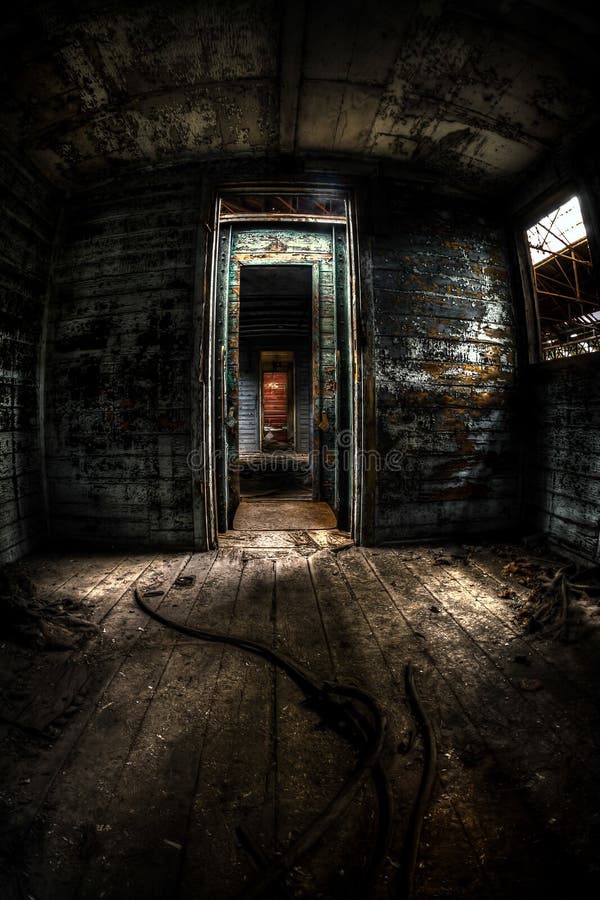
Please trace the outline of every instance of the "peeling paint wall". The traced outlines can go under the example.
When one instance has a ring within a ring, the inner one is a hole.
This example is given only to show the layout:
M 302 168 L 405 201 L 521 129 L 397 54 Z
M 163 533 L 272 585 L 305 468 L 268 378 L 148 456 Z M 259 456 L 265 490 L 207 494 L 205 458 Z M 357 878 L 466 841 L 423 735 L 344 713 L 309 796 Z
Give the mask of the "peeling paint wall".
M 47 381 L 47 467 L 53 537 L 60 539 L 93 539 L 100 545 L 193 546 L 191 475 L 186 459 L 190 450 L 192 322 L 200 179 L 197 170 L 190 168 L 145 172 L 80 194 L 66 210 L 66 231 L 56 270 L 57 291 L 50 318 Z
M 0 153 L 0 500 L 0 563 L 18 558 L 33 549 L 46 532 L 43 486 L 43 466 L 38 417 L 39 363 L 48 277 L 59 206 L 59 194 L 31 170 L 15 160 L 11 153 L 3 149 Z
M 397 191 L 390 201 L 389 235 L 372 239 L 372 270 L 374 301 L 374 354 L 376 382 L 378 471 L 374 538 L 378 541 L 496 530 L 515 524 L 518 516 L 517 480 L 518 456 L 513 417 L 515 382 L 515 339 L 504 231 L 499 223 L 475 205 L 409 188 Z
M 56 272 L 57 288 L 49 329 L 47 464 L 53 535 L 67 539 L 92 538 L 100 544 L 193 546 L 192 485 L 186 458 L 191 447 L 191 402 L 192 316 L 195 299 L 195 246 L 201 174 L 194 166 L 145 172 L 79 195 L 67 211 L 65 243 Z M 518 464 L 512 408 L 514 389 L 514 328 L 502 229 L 476 206 L 414 188 L 393 194 L 389 235 L 371 238 L 374 297 L 374 330 L 378 461 L 374 541 L 497 529 L 512 524 L 518 516 L 517 481 Z M 334 272 L 330 234 L 320 264 L 321 316 L 318 420 L 325 410 L 331 427 L 320 443 L 334 442 L 336 421 Z M 280 262 L 295 262 L 310 249 L 303 234 L 292 248 L 281 236 L 277 252 L 268 246 L 272 231 L 243 231 L 219 263 L 229 270 L 234 298 L 240 264 L 261 250 Z M 334 469 L 322 473 L 322 495 L 334 502 Z

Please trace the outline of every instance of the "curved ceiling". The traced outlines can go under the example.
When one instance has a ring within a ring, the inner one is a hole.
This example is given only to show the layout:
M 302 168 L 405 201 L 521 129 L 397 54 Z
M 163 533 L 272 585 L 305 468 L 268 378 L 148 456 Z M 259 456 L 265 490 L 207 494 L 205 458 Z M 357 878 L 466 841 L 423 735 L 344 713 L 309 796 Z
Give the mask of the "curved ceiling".
M 346 0 L 342 3 L 325 0 L 220 0 L 116 3 L 109 0 L 25 2 L 6 13 L 0 29 L 2 85 L 0 124 L 4 135 L 56 183 L 75 185 L 101 179 L 130 164 L 225 155 L 321 157 L 351 157 L 361 161 L 403 165 L 438 174 L 458 184 L 489 193 L 504 189 L 596 114 L 600 77 L 598 12 L 585 13 L 588 3 L 551 0 L 447 0 Z

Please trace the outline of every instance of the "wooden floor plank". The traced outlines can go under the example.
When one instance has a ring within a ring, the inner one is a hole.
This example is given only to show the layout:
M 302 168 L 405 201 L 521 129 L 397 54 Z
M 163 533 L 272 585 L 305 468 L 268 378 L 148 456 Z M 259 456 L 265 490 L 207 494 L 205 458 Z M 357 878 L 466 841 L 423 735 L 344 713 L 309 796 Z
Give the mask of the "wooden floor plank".
M 160 608 L 171 586 L 179 576 L 191 557 L 189 553 L 161 555 L 154 557 L 133 580 L 122 595 L 122 600 L 112 607 L 104 617 L 101 624 L 101 633 L 103 641 L 112 645 L 116 654 L 126 647 L 131 647 L 143 632 L 155 633 L 160 626 L 138 607 L 133 596 L 133 586 L 154 606 Z
M 539 658 L 559 672 L 561 677 L 573 685 L 574 694 L 585 693 L 589 701 L 599 709 L 600 705 L 597 688 L 596 667 L 595 663 L 598 657 L 598 642 L 576 641 L 572 643 L 548 642 L 536 635 L 527 637 L 523 634 L 523 627 L 514 620 L 513 612 L 506 599 L 499 598 L 499 593 L 509 590 L 524 601 L 531 592 L 531 587 L 524 586 L 516 579 L 503 574 L 497 560 L 494 566 L 489 565 L 490 553 L 475 553 L 468 566 L 459 569 L 461 582 L 475 600 L 484 606 L 507 628 L 527 642 L 529 654 L 534 658 Z M 456 578 L 456 566 L 451 566 L 448 571 Z
M 273 529 L 280 529 L 288 531 L 312 529 L 316 530 L 336 527 L 336 518 L 330 506 L 324 502 L 314 502 L 303 500 L 246 500 L 242 499 L 235 515 L 233 529 L 243 531 L 269 531 Z
M 312 550 L 317 549 L 308 536 L 306 531 L 292 532 L 276 530 L 270 531 L 261 531 L 235 530 L 219 538 L 220 547 L 224 549 L 237 547 L 245 550 L 250 548 L 294 550 L 302 546 L 309 546 Z
M 103 840 L 102 821 L 136 737 L 146 717 L 156 688 L 160 683 L 175 640 L 165 641 L 158 653 L 151 632 L 144 631 L 134 634 L 137 646 L 128 647 L 128 656 L 121 660 L 119 669 L 97 701 L 95 713 L 73 749 L 67 769 L 61 772 L 48 798 L 47 804 L 50 809 L 56 804 L 65 804 L 63 814 L 48 830 L 45 838 L 44 855 L 62 861 L 50 874 L 43 870 L 38 876 L 53 896 L 68 896 L 75 890 L 85 861 L 100 850 Z M 111 580 L 110 589 L 123 595 L 124 579 L 129 576 L 129 586 L 152 561 L 153 557 L 142 557 L 134 564 L 130 559 Z M 205 577 L 210 567 L 210 559 L 196 560 L 195 571 Z M 178 560 L 170 576 L 176 577 L 182 562 Z M 192 564 L 190 559 L 184 570 L 189 572 Z M 168 576 L 167 570 L 163 569 L 163 575 Z
M 103 559 L 98 554 L 92 553 L 84 554 L 78 553 L 73 555 L 60 554 L 44 555 L 35 555 L 28 557 L 16 564 L 16 568 L 23 571 L 30 576 L 39 589 L 41 596 L 50 596 L 60 589 L 67 583 L 73 581 L 90 566 L 97 566 L 99 561 L 103 563 Z
M 416 565 L 408 563 L 408 567 L 424 586 L 429 586 L 435 600 L 486 654 L 499 673 L 518 695 L 516 699 L 527 719 L 552 721 L 554 733 L 564 746 L 563 755 L 576 760 L 579 756 L 579 764 L 590 765 L 587 756 L 581 758 L 581 731 L 573 732 L 572 722 L 574 714 L 579 721 L 594 721 L 597 716 L 597 707 L 589 703 L 584 696 L 568 683 L 564 684 L 565 676 L 561 671 L 549 664 L 541 654 L 531 652 L 531 644 L 512 627 L 479 602 L 466 587 L 467 575 L 464 571 L 453 571 L 444 566 L 436 566 L 425 560 Z M 526 690 L 534 682 L 539 690 Z M 529 664 L 525 666 L 520 660 L 526 660 Z M 568 701 L 567 707 L 562 698 Z
M 320 614 L 327 636 L 336 681 L 354 684 L 370 692 L 377 700 L 388 721 L 388 742 L 383 759 L 387 769 L 396 762 L 395 746 L 402 731 L 398 719 L 401 715 L 397 694 L 399 689 L 391 677 L 383 654 L 363 615 L 359 602 L 344 580 L 334 554 L 323 551 L 315 554 L 307 561 Z M 366 890 L 365 874 L 371 863 L 376 839 L 379 810 L 373 785 L 368 778 L 350 809 L 337 826 L 336 839 L 346 851 L 343 867 L 338 872 L 336 885 L 349 897 L 363 897 Z M 391 875 L 386 866 L 372 892 L 373 898 L 386 897 Z
M 90 861 L 80 884 L 78 897 L 97 897 L 100 890 L 111 896 L 125 889 L 135 896 L 166 897 L 179 877 L 185 845 L 189 810 L 197 775 L 198 758 L 204 739 L 209 709 L 222 653 L 221 647 L 198 641 L 183 641 L 159 623 L 152 621 L 146 624 L 133 661 L 138 661 L 141 647 L 148 653 L 148 672 L 154 671 L 154 680 L 141 688 L 140 701 L 146 703 L 124 762 L 112 787 L 109 805 L 103 813 L 109 828 L 103 835 L 98 856 Z M 163 613 L 191 622 L 197 596 L 201 592 L 221 605 L 225 600 L 234 601 L 240 573 L 232 568 L 230 558 L 219 559 L 210 554 L 181 560 L 166 580 L 154 580 L 146 585 L 145 595 L 162 592 L 159 596 L 148 599 Z M 130 860 L 149 853 L 147 864 L 131 871 Z M 121 670 L 127 678 L 132 665 L 131 654 Z M 109 866 L 103 863 L 104 854 L 111 860 Z M 233 597 L 227 597 L 227 584 Z M 204 581 L 210 573 L 210 585 Z M 194 583 L 185 582 L 194 576 Z
M 92 622 L 99 624 L 108 616 L 113 608 L 143 573 L 153 561 L 154 555 L 150 554 L 143 554 L 138 556 L 129 556 L 125 559 L 106 577 L 89 592 L 83 603 L 83 607 L 89 610 L 88 617 Z
M 273 673 L 268 661 L 237 648 L 224 648 L 220 653 L 218 679 L 211 703 L 211 711 L 199 766 L 198 784 L 191 809 L 184 862 L 180 883 L 180 897 L 185 898 L 207 897 L 224 898 L 235 895 L 253 875 L 254 869 L 251 859 L 241 847 L 236 829 L 244 827 L 266 854 L 273 853 L 273 765 L 274 761 L 273 720 Z M 220 627 L 230 633 L 271 643 L 272 635 L 271 613 L 274 577 L 272 560 L 244 560 L 235 603 L 229 621 Z
M 277 673 L 277 822 L 280 848 L 285 849 L 321 814 L 328 800 L 335 795 L 356 763 L 356 755 L 351 745 L 320 720 L 320 714 L 305 703 L 304 695 L 284 673 Z M 331 680 L 335 671 L 306 559 L 295 555 L 276 560 L 276 615 L 278 648 L 308 668 L 318 681 Z M 293 892 L 306 897 L 315 896 L 328 877 L 335 873 L 339 879 L 347 858 L 346 849 L 333 827 L 326 836 L 321 845 L 302 862 L 292 887 Z
M 394 745 L 388 751 L 386 762 L 396 810 L 390 855 L 393 866 L 383 871 L 388 888 L 393 894 L 395 883 L 393 868 L 402 866 L 407 824 L 418 790 L 423 767 L 422 743 L 416 736 L 417 726 L 406 695 L 405 686 L 406 665 L 410 662 L 415 666 L 417 683 L 433 703 L 433 720 L 436 724 L 437 737 L 443 747 L 439 712 L 446 685 L 441 684 L 421 639 L 402 616 L 396 616 L 393 600 L 359 550 L 350 550 L 338 555 L 340 570 L 355 598 L 378 646 L 387 675 L 381 686 L 387 705 Z M 463 889 L 466 896 L 488 896 L 486 879 L 473 848 L 472 836 L 465 831 L 464 817 L 454 796 L 450 796 L 443 778 L 439 778 L 425 830 L 443 819 L 447 841 L 459 848 L 459 861 L 454 862 L 454 876 L 458 877 L 456 868 L 465 866 L 469 874 Z M 453 721 L 463 723 L 458 710 L 451 703 L 447 715 L 460 716 Z M 480 831 L 478 820 L 472 826 L 472 831 Z
M 101 634 L 94 644 L 93 657 L 86 648 L 64 655 L 76 664 L 83 657 L 89 665 L 90 677 L 86 686 L 87 692 L 81 703 L 79 712 L 73 723 L 64 723 L 40 753 L 40 764 L 30 776 L 25 775 L 31 768 L 26 758 L 8 758 L 6 764 L 11 766 L 13 784 L 18 786 L 13 792 L 14 813 L 9 816 L 6 825 L 6 830 L 14 833 L 30 828 L 55 780 L 64 770 L 70 755 L 95 712 L 99 699 L 115 677 L 123 662 L 124 654 L 132 652 L 147 623 L 147 617 L 134 605 L 132 598 L 130 603 L 119 605 L 105 621 Z M 169 584 L 169 578 L 175 578 L 190 555 L 155 558 L 145 570 L 141 580 L 141 584 L 154 584 L 161 578 Z
M 352 546 L 352 540 L 349 533 L 334 528 L 329 530 L 309 530 L 308 534 L 318 547 L 322 549 L 339 549 L 343 547 Z
M 544 827 L 552 817 L 553 796 L 548 789 L 549 779 L 557 778 L 556 784 L 566 788 L 569 782 L 568 761 L 561 757 L 561 744 L 547 723 L 523 713 L 524 702 L 485 654 L 443 609 L 437 597 L 426 588 L 411 568 L 418 569 L 419 562 L 407 562 L 388 552 L 368 551 L 368 560 L 415 633 L 423 635 L 428 653 L 458 705 L 475 729 L 475 739 L 448 749 L 447 776 L 461 786 L 457 802 L 465 811 L 460 816 L 480 859 L 485 859 L 485 872 L 492 886 L 501 894 L 516 877 L 524 890 L 534 890 L 541 871 L 553 868 L 559 878 L 563 856 L 557 836 Z M 543 830 L 544 838 L 526 847 L 512 842 L 510 836 L 495 827 L 495 815 L 488 812 L 501 803 L 520 833 Z M 468 770 L 473 761 L 471 776 L 477 787 L 467 794 L 469 778 L 465 776 L 465 761 Z M 471 831 L 469 820 L 476 809 L 481 828 Z M 443 698 L 436 718 L 445 716 L 446 698 Z M 452 752 L 462 756 L 462 766 L 453 765 Z M 460 732 L 454 724 L 450 732 L 454 744 Z M 469 797 L 466 806 L 462 807 L 463 795 Z M 504 863 L 510 857 L 510 868 Z
M 0 722 L 3 788 L 0 799 L 9 856 L 0 861 L 0 895 L 11 900 L 128 897 L 226 900 L 254 879 L 256 871 L 235 830 L 242 824 L 269 858 L 282 852 L 321 810 L 352 768 L 357 755 L 347 741 L 324 724 L 289 678 L 253 656 L 176 634 L 147 617 L 133 601 L 134 583 L 151 603 L 178 620 L 270 641 L 323 679 L 347 680 L 367 687 L 387 710 L 390 727 L 384 758 L 396 801 L 394 838 L 386 867 L 368 900 L 389 900 L 398 895 L 398 873 L 408 816 L 422 769 L 423 750 L 405 694 L 405 664 L 412 660 L 422 700 L 432 720 L 439 752 L 435 792 L 425 821 L 417 872 L 416 897 L 470 899 L 569 895 L 571 873 L 587 878 L 586 896 L 595 896 L 600 874 L 595 848 L 599 825 L 596 798 L 600 773 L 597 662 L 589 645 L 571 647 L 525 636 L 498 594 L 510 581 L 502 578 L 502 560 L 479 552 L 452 554 L 452 548 L 346 549 L 343 535 L 324 541 L 321 533 L 248 534 L 209 554 L 35 556 L 22 565 L 43 589 L 81 598 L 84 612 L 101 627 L 78 652 L 38 654 L 15 647 L 3 654 L 9 676 L 37 669 L 37 690 L 50 710 L 56 688 L 73 705 L 73 717 L 61 716 L 43 737 Z M 306 855 L 288 879 L 287 892 L 304 900 L 366 900 L 362 877 L 373 835 L 373 795 L 365 789 L 318 849 Z M 68 694 L 82 664 L 91 675 L 87 697 Z M 55 689 L 42 675 L 52 661 Z M 527 690 L 527 680 L 541 683 L 538 691 Z M 442 553 L 449 562 L 433 565 Z M 282 884 L 271 895 L 284 897 Z

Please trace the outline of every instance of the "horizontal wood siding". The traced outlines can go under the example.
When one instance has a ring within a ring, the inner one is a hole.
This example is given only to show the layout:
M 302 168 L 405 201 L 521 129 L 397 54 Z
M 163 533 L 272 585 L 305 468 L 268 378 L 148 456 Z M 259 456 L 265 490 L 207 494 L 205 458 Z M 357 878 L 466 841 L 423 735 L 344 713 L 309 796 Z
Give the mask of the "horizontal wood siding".
M 256 452 L 260 451 L 259 442 L 259 389 L 258 372 L 259 364 L 257 351 L 240 349 L 239 414 L 239 450 L 240 454 Z
M 303 453 L 308 453 L 310 448 L 311 411 L 310 395 L 311 391 L 311 371 L 310 366 L 311 362 L 310 347 L 295 349 L 295 359 L 296 367 L 295 371 L 296 387 L 296 451 Z
M 503 231 L 479 209 L 445 198 L 432 198 L 429 194 L 406 191 L 390 198 L 391 213 L 388 235 L 373 237 L 374 349 L 377 407 L 377 457 L 365 463 L 377 466 L 375 541 L 446 535 L 456 531 L 477 533 L 509 526 L 517 519 L 517 460 L 513 408 L 515 372 L 513 315 Z
M 199 218 L 199 178 L 196 170 L 175 168 L 148 176 L 144 172 L 77 196 L 69 206 L 64 246 L 58 262 L 56 301 L 52 309 L 49 332 L 47 467 L 54 537 L 98 542 L 155 546 L 193 546 L 191 475 L 187 462 L 190 447 L 192 324 L 194 293 L 196 231 Z
M 0 564 L 14 560 L 33 549 L 46 532 L 46 524 L 42 480 L 42 465 L 38 419 L 38 401 L 40 345 L 51 255 L 60 201 L 59 193 L 48 186 L 41 177 L 18 162 L 10 151 L 2 147 L 0 151 L 0 509 Z
M 542 364 L 531 368 L 528 404 L 528 427 L 526 483 L 527 516 L 532 529 L 546 532 L 553 540 L 586 559 L 600 561 L 599 533 L 600 527 L 600 353 L 585 358 Z

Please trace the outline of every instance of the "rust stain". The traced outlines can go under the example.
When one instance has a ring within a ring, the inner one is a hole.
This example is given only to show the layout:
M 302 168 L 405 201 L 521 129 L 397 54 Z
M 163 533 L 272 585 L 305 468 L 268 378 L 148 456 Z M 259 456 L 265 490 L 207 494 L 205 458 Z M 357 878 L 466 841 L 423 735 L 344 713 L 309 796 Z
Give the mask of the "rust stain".
M 483 366 L 470 363 L 437 363 L 429 362 L 423 364 L 423 368 L 438 381 L 449 375 L 455 383 L 471 385 L 476 381 L 482 384 L 498 381 L 512 382 L 512 373 L 494 364 Z
M 463 406 L 455 403 L 455 405 L 442 409 L 442 419 L 446 425 L 455 425 L 460 428 L 464 428 L 464 417 L 467 416 L 471 419 L 476 420 L 482 417 L 485 413 L 484 409 Z M 456 401 L 457 398 L 451 396 L 450 401 Z
M 483 330 L 487 336 L 491 338 L 506 339 L 510 338 L 510 330 L 507 328 L 485 326 Z
M 508 277 L 508 273 L 505 269 L 501 269 L 494 267 L 489 266 L 485 266 L 483 269 L 483 275 L 493 277 L 500 279 L 502 281 L 507 281 Z

